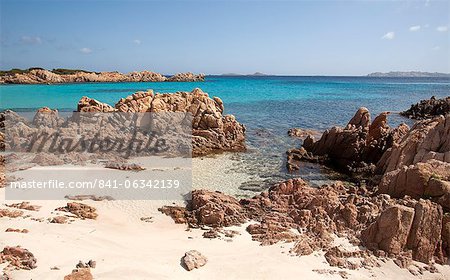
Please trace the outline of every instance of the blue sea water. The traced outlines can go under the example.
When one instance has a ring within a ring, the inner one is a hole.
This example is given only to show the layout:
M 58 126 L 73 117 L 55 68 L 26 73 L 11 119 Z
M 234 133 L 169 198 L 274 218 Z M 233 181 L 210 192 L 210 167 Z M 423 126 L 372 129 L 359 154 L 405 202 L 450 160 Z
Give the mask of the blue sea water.
M 113 105 L 121 98 L 140 90 L 152 89 L 156 92 L 190 91 L 197 87 L 213 96 L 218 96 L 224 101 L 226 113 L 235 115 L 238 120 L 246 125 L 249 152 L 235 156 L 236 162 L 246 162 L 235 168 L 259 176 L 264 173 L 268 181 L 291 176 L 284 168 L 285 151 L 299 143 L 287 136 L 287 130 L 292 127 L 324 130 L 334 125 L 345 125 L 359 107 L 364 106 L 369 109 L 373 117 L 383 111 L 391 111 L 390 124 L 394 126 L 402 122 L 412 123 L 411 121 L 398 115 L 397 112 L 407 109 L 412 104 L 432 96 L 441 97 L 450 96 L 450 78 L 385 78 L 363 77 L 318 77 L 274 76 L 253 77 L 241 76 L 237 77 L 207 76 L 205 82 L 181 83 L 177 82 L 145 83 L 97 83 L 50 85 L 0 85 L 0 109 L 28 110 L 46 106 L 65 111 L 75 110 L 78 100 L 83 96 L 88 96 Z M 323 173 L 306 168 L 300 172 L 304 176 L 310 176 L 312 180 L 322 178 Z

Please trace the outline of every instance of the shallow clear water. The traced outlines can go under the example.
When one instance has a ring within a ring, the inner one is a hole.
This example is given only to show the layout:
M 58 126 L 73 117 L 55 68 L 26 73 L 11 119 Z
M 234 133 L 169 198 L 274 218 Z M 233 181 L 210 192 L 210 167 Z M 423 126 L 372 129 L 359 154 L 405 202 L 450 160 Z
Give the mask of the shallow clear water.
M 0 108 L 20 110 L 33 109 L 45 106 L 70 111 L 75 109 L 78 101 L 83 96 L 88 96 L 113 105 L 121 98 L 140 90 L 152 89 L 156 92 L 190 91 L 197 87 L 213 96 L 218 96 L 224 101 L 226 113 L 234 114 L 240 122 L 246 124 L 249 152 L 232 155 L 236 165 L 235 172 L 245 172 L 255 178 L 243 187 L 250 188 L 261 185 L 261 180 L 268 184 L 280 179 L 298 175 L 288 174 L 284 168 L 285 150 L 300 144 L 287 136 L 287 130 L 292 127 L 296 127 L 323 130 L 335 125 L 345 125 L 359 107 L 364 106 L 370 110 L 373 116 L 383 111 L 399 112 L 408 108 L 411 104 L 432 96 L 441 97 L 450 95 L 450 78 L 385 78 L 351 77 L 234 77 L 208 76 L 205 82 L 183 83 L 100 83 L 49 85 L 8 85 L 0 86 Z M 329 177 L 315 166 L 305 166 L 299 174 L 308 179 L 318 182 Z M 390 124 L 394 126 L 402 122 L 412 123 L 394 112 L 390 117 Z

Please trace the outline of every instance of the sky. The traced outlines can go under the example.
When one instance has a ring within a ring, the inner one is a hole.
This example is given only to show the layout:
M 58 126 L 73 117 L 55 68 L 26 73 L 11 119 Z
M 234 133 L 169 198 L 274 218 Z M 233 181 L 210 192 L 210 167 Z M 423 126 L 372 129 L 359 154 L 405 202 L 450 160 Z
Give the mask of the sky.
M 450 1 L 419 0 L 415 1 L 309 1 L 207 0 L 201 1 L 103 0 L 79 1 L 59 0 L 0 0 L 0 69 L 42 67 L 47 69 L 62 68 L 125 72 L 147 70 L 168 74 L 187 71 L 210 74 L 259 72 L 282 75 L 364 75 L 372 72 L 407 71 L 450 72 Z

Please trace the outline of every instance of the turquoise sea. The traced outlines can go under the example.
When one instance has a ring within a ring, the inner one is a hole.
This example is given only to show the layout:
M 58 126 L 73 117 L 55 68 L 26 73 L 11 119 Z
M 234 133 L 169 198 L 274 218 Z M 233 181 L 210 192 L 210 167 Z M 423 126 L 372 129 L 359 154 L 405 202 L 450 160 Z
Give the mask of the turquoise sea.
M 274 76 L 253 77 L 241 76 L 236 77 L 208 76 L 205 82 L 183 83 L 97 83 L 50 85 L 0 85 L 0 109 L 9 109 L 24 111 L 46 106 L 64 111 L 71 111 L 75 109 L 78 101 L 82 96 L 88 96 L 113 105 L 119 99 L 140 90 L 152 89 L 156 92 L 165 92 L 188 91 L 198 87 L 212 96 L 218 96 L 224 101 L 226 113 L 235 115 L 238 120 L 246 125 L 249 152 L 235 155 L 235 160 L 243 164 L 236 166 L 240 171 L 258 175 L 258 179 L 241 187 L 249 189 L 260 184 L 261 180 L 268 184 L 277 179 L 293 176 L 285 171 L 284 163 L 286 150 L 300 144 L 287 136 L 287 130 L 292 127 L 297 127 L 324 130 L 334 125 L 345 125 L 359 107 L 364 106 L 370 110 L 373 116 L 383 111 L 391 111 L 390 122 L 394 126 L 402 122 L 413 123 L 395 113 L 407 109 L 411 104 L 432 96 L 441 97 L 450 96 L 450 78 L 384 78 L 362 77 L 318 77 Z M 301 175 L 312 181 L 318 181 L 329 178 L 328 173 L 313 166 L 307 166 L 300 171 Z

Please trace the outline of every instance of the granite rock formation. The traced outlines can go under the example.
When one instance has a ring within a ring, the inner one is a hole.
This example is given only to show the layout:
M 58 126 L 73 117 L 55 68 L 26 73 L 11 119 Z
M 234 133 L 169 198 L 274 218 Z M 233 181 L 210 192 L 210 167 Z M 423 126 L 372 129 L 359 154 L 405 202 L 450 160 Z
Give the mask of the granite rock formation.
M 192 198 L 187 207 L 167 206 L 160 209 L 179 223 L 186 223 L 191 227 L 208 226 L 214 228 L 241 224 L 247 221 L 255 221 L 246 228 L 253 238 L 265 246 L 279 242 L 296 242 L 290 252 L 299 255 L 307 255 L 318 250 L 323 250 L 330 264 L 355 269 L 359 267 L 378 265 L 373 255 L 393 257 L 400 266 L 407 266 L 412 259 L 426 263 L 434 261 L 444 263 L 448 257 L 448 227 L 450 218 L 444 215 L 441 206 L 428 200 L 400 199 L 393 199 L 383 194 L 376 195 L 367 189 L 346 186 L 340 183 L 314 188 L 301 179 L 292 179 L 275 185 L 268 190 L 252 198 L 237 200 L 225 194 L 203 190 L 192 191 Z M 335 234 L 345 236 L 355 245 L 366 245 L 373 253 L 364 250 L 352 251 L 336 247 L 333 242 Z M 361 258 L 361 263 L 356 265 L 345 260 L 352 257 Z M 211 234 L 207 234 L 208 239 Z
M 406 195 L 416 198 L 428 198 L 440 204 L 446 211 L 450 211 L 450 115 L 417 122 L 401 141 L 395 144 L 388 150 L 387 150 L 378 163 L 377 168 L 377 173 L 383 175 L 379 186 L 379 193 L 387 193 L 395 197 L 402 197 Z
M 414 119 L 427 119 L 432 118 L 436 116 L 450 114 L 450 96 L 441 99 L 437 99 L 434 95 L 430 99 L 426 100 L 422 100 L 418 103 L 411 105 L 410 109 L 407 110 L 400 113 L 402 115 Z
M 33 69 L 19 73 L 13 73 L 0 76 L 0 84 L 41 84 L 70 83 L 102 82 L 170 82 L 174 81 L 179 82 L 183 82 L 204 81 L 205 75 L 201 74 L 185 73 L 179 73 L 168 78 L 158 73 L 149 71 L 133 72 L 127 74 L 123 74 L 118 72 L 104 72 L 70 71 L 74 73 L 62 74 L 56 73 L 43 69 Z
M 288 169 L 292 170 L 296 169 L 296 160 L 303 160 L 317 162 L 322 162 L 330 165 L 345 173 L 355 174 L 358 173 L 371 173 L 375 170 L 375 165 L 386 151 L 408 131 L 408 127 L 403 124 L 393 130 L 388 126 L 387 121 L 388 112 L 385 112 L 376 117 L 372 123 L 368 109 L 362 107 L 356 113 L 345 128 L 335 127 L 325 131 L 319 140 L 315 141 L 313 137 L 309 136 L 304 140 L 302 149 L 295 149 L 288 152 Z
M 221 99 L 217 97 L 211 98 L 200 89 L 196 88 L 191 92 L 179 92 L 172 94 L 167 93 L 163 94 L 155 93 L 151 90 L 144 92 L 138 92 L 125 98 L 120 99 L 113 108 L 108 105 L 84 96 L 80 101 L 78 107 L 78 111 L 91 112 L 126 112 L 131 113 L 142 112 L 178 112 L 191 113 L 193 118 L 192 125 L 192 147 L 194 156 L 198 156 L 221 151 L 243 151 L 246 149 L 245 142 L 245 126 L 236 121 L 234 115 L 223 115 L 224 105 Z

